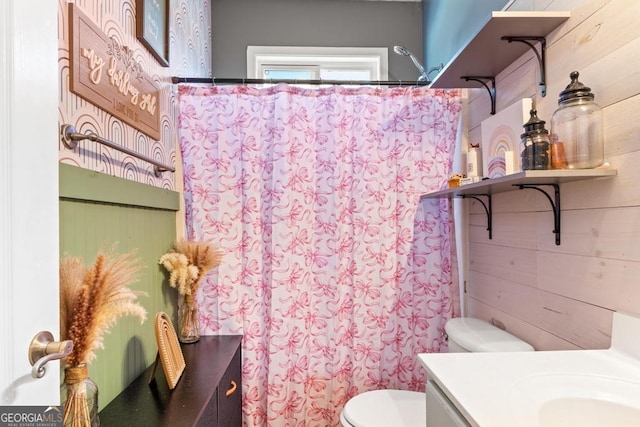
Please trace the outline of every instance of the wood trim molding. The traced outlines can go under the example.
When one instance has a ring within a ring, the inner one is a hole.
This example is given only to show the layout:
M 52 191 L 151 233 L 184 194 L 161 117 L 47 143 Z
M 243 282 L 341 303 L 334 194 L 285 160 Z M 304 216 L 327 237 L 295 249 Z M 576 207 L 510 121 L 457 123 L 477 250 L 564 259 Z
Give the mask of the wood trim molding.
M 178 211 L 180 207 L 180 193 L 174 191 L 137 182 L 61 163 L 59 167 L 60 199 L 71 199 L 125 205 L 151 208 L 165 210 Z

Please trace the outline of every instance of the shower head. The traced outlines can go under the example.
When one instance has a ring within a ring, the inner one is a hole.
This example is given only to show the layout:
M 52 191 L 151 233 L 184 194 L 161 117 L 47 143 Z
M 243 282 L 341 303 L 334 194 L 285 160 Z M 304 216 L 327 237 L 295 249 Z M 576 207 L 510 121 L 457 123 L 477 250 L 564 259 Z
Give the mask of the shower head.
M 395 46 L 394 47 L 394 52 L 397 54 L 401 55 L 408 56 L 412 54 L 409 50 L 402 46 L 397 45 Z
M 430 80 L 428 74 L 418 60 L 414 54 L 403 46 L 396 45 L 394 48 L 394 52 L 399 55 L 408 56 L 412 61 L 420 73 L 420 77 L 416 80 L 423 82 L 422 81 L 430 83 Z

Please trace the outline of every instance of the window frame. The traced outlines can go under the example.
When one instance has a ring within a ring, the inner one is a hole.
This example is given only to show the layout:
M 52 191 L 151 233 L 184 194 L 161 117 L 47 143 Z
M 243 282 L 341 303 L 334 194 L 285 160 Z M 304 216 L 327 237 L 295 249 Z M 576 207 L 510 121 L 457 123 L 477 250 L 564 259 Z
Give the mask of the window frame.
M 301 70 L 300 69 L 316 70 L 318 77 L 322 69 L 334 70 L 343 69 L 358 71 L 366 70 L 370 72 L 372 81 L 388 80 L 388 47 L 320 47 L 288 46 L 247 46 L 247 78 L 264 79 L 264 71 L 266 67 L 277 67 L 281 69 Z

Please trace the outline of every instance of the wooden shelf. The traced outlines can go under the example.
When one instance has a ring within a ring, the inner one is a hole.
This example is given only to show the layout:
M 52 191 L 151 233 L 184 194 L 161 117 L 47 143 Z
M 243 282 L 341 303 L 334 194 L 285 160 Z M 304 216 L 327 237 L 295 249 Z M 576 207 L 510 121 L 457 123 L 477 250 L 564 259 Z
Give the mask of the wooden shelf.
M 463 80 L 461 76 L 490 76 L 494 77 L 526 52 L 530 48 L 522 43 L 510 43 L 500 38 L 504 36 L 515 36 L 544 37 L 560 25 L 570 17 L 570 12 L 561 11 L 545 12 L 541 11 L 523 12 L 494 11 L 484 25 L 466 45 L 462 47 L 454 57 L 433 80 L 430 87 L 437 88 L 476 88 L 481 87 L 478 82 Z
M 435 192 L 424 194 L 422 198 L 444 198 L 459 197 L 467 195 L 488 194 L 494 194 L 509 191 L 513 191 L 518 189 L 517 185 L 550 184 L 560 184 L 566 182 L 603 177 L 611 177 L 617 175 L 617 171 L 613 169 L 584 169 L 582 170 L 530 170 L 509 175 L 502 177 L 484 180 L 476 183 L 464 185 L 456 188 L 446 189 Z
M 488 179 L 475 183 L 424 194 L 421 198 L 448 198 L 459 197 L 476 199 L 483 205 L 487 218 L 487 229 L 490 239 L 492 239 L 493 220 L 492 215 L 492 194 L 525 189 L 534 189 L 544 194 L 550 203 L 553 212 L 554 222 L 553 232 L 555 236 L 556 245 L 560 245 L 561 227 L 560 217 L 561 213 L 560 204 L 560 184 L 565 182 L 615 176 L 618 171 L 611 169 L 586 169 L 584 170 L 536 170 L 526 171 L 498 178 Z M 553 187 L 553 196 L 547 191 L 541 188 Z

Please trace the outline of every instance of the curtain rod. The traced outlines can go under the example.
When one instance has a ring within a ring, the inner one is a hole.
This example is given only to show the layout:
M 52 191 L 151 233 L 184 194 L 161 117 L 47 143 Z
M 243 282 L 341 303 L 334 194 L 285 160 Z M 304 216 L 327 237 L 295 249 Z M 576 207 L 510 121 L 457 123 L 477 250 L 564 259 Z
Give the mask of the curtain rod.
M 160 177 L 162 172 L 168 171 L 171 172 L 175 172 L 175 168 L 162 164 L 151 158 L 114 143 L 93 133 L 78 133 L 72 125 L 68 124 L 63 124 L 61 127 L 61 139 L 64 145 L 69 149 L 75 149 L 77 146 L 77 141 L 88 139 L 99 143 L 152 164 L 154 165 L 154 173 L 156 177 Z
M 428 86 L 431 82 L 421 81 L 356 81 L 334 80 L 309 80 L 287 79 L 266 79 L 244 78 L 211 78 L 189 77 L 172 77 L 173 84 L 186 83 L 194 83 L 223 84 L 239 84 L 243 85 L 256 84 L 275 84 L 280 83 L 295 84 L 318 85 L 358 85 L 381 86 Z

